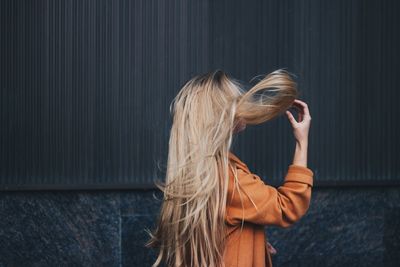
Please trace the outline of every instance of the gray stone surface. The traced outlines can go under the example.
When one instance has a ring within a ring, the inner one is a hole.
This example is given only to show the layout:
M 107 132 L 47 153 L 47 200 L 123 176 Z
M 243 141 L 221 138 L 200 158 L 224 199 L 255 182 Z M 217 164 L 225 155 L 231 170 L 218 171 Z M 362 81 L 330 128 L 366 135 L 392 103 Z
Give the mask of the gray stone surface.
M 391 261 L 387 261 L 389 255 L 393 256 L 394 248 L 390 244 L 400 244 L 399 235 L 391 237 L 389 243 L 384 239 L 385 231 L 394 232 L 400 221 L 400 216 L 394 212 L 390 206 L 398 205 L 400 198 L 397 189 L 379 189 L 365 188 L 361 190 L 354 188 L 340 189 L 342 188 L 319 190 L 314 192 L 308 213 L 299 221 L 289 228 L 285 229 L 274 227 L 267 227 L 267 235 L 271 243 L 278 250 L 278 254 L 274 255 L 273 259 L 277 266 L 306 266 L 314 262 L 321 262 L 325 266 L 383 266 L 385 261 L 388 267 Z
M 121 237 L 122 241 L 122 266 L 150 266 L 155 261 L 156 257 L 156 249 L 148 249 L 144 247 L 144 243 L 148 240 L 149 236 L 144 230 L 145 227 L 149 228 L 154 226 L 155 219 L 155 215 L 138 215 L 136 216 L 123 216 L 122 221 L 122 233 Z
M 118 193 L 89 193 L 76 191 L 72 192 L 0 192 L 0 266 L 120 266 L 120 231 L 119 198 Z
M 149 238 L 144 228 L 153 228 L 159 209 L 162 195 L 157 191 L 99 191 L 87 192 L 83 191 L 33 192 L 0 192 L 0 267 L 7 266 L 151 266 L 156 257 L 156 251 L 145 248 L 144 244 Z M 400 188 L 367 188 L 314 188 L 310 209 L 307 214 L 290 228 L 267 227 L 266 232 L 269 240 L 279 252 L 273 258 L 274 266 L 398 266 L 400 261 Z

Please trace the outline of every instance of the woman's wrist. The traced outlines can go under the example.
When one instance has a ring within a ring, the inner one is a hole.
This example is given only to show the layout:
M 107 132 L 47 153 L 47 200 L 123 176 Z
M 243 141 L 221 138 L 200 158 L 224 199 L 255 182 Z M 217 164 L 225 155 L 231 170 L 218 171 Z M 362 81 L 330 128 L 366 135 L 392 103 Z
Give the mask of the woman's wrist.
M 300 141 L 296 140 L 296 149 L 307 150 L 308 148 L 308 139 L 304 140 L 302 140 Z
M 296 141 L 295 153 L 294 154 L 293 161 L 292 165 L 297 165 L 307 167 L 307 155 L 308 145 L 308 141 L 302 141 L 300 142 Z

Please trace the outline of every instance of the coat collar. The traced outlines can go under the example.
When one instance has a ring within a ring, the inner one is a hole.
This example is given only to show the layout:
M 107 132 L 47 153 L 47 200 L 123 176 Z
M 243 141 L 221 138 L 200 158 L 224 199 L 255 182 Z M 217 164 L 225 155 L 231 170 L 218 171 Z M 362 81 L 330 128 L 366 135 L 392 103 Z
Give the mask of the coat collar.
M 230 151 L 229 150 L 228 158 L 236 163 L 241 166 L 247 169 L 248 169 L 246 164 L 240 160 L 237 156 Z

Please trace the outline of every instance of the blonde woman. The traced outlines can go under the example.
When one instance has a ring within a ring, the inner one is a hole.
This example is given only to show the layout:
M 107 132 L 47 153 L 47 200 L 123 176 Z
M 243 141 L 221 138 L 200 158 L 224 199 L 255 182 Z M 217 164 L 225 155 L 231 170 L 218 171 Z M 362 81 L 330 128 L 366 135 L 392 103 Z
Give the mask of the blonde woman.
M 166 178 L 165 183 L 159 182 L 155 184 L 163 191 L 164 197 L 156 227 L 153 232 L 148 231 L 150 239 L 145 246 L 159 248 L 158 257 L 152 266 L 158 266 L 164 262 L 166 266 L 257 267 L 272 266 L 271 255 L 274 249 L 268 243 L 265 233 L 265 225 L 288 227 L 300 219 L 308 211 L 313 183 L 313 171 L 307 167 L 308 134 L 311 120 L 310 113 L 306 103 L 297 99 L 298 93 L 296 84 L 286 70 L 279 69 L 267 75 L 246 92 L 239 82 L 220 70 L 196 76 L 185 83 L 183 87 L 171 103 L 173 122 L 170 134 Z M 249 125 L 261 124 L 280 115 L 285 112 L 292 126 L 296 145 L 293 163 L 289 165 L 282 185 L 276 188 L 266 184 L 255 174 L 230 150 L 234 135 Z M 299 110 L 298 122 L 287 109 L 293 106 Z

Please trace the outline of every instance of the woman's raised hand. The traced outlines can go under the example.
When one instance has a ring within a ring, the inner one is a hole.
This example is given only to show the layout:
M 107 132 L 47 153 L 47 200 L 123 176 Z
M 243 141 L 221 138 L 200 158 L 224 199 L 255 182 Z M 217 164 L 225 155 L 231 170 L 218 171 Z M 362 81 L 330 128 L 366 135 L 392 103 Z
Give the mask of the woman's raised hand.
M 287 110 L 286 113 L 291 124 L 293 128 L 293 133 L 295 138 L 297 142 L 302 144 L 308 142 L 308 135 L 311 122 L 311 116 L 307 104 L 301 100 L 295 99 L 293 103 L 293 107 L 297 109 L 298 113 L 298 121 L 295 119 L 291 112 Z

